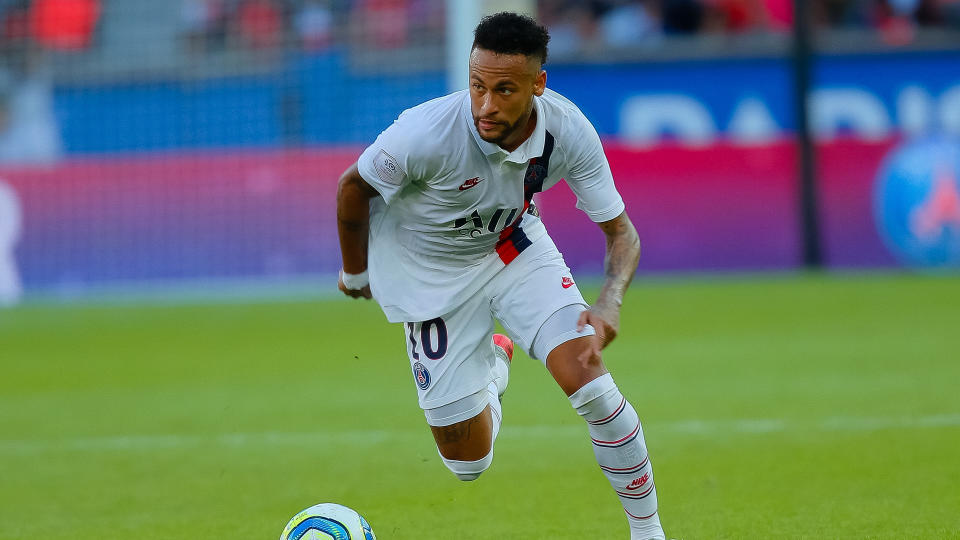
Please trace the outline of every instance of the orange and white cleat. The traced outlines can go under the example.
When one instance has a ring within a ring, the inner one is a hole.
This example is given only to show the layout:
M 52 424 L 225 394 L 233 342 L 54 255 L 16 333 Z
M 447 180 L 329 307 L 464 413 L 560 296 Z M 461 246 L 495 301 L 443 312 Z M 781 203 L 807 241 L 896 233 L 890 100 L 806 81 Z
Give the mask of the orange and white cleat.
M 514 347 L 513 342 L 508 336 L 501 334 L 493 334 L 493 344 L 504 352 L 506 356 L 505 361 L 509 364 L 512 360 L 513 351 Z

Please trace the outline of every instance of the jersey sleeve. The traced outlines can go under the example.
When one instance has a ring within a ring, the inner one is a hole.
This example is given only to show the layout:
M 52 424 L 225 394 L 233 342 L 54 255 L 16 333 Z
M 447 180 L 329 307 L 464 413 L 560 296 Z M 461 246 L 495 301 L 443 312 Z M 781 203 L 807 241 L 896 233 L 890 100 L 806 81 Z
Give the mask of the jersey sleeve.
M 571 119 L 571 140 L 575 141 L 570 150 L 571 158 L 566 181 L 577 198 L 577 207 L 585 212 L 593 222 L 600 223 L 614 219 L 624 211 L 625 205 L 615 186 L 612 174 L 598 134 L 590 122 L 578 111 Z
M 389 204 L 413 180 L 418 177 L 418 166 L 415 146 L 412 144 L 419 138 L 409 112 L 403 112 L 395 122 L 381 133 L 373 143 L 361 155 L 357 162 L 359 173 L 367 183 L 379 192 L 385 202 Z

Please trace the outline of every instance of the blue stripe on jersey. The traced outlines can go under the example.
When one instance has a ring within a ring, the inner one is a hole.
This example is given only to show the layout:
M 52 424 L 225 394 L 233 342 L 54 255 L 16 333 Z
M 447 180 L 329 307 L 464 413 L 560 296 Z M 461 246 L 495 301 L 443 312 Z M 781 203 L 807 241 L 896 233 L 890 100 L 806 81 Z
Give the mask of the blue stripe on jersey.
M 521 227 L 516 227 L 507 239 L 511 242 L 518 253 L 529 247 L 532 243 L 524 232 Z

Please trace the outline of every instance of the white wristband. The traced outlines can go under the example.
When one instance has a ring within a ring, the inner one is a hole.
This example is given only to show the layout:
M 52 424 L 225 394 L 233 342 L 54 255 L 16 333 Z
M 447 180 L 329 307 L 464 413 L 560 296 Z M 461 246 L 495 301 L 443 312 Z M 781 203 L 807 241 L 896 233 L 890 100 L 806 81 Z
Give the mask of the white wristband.
M 346 288 L 350 290 L 361 290 L 369 284 L 368 271 L 366 270 L 359 274 L 350 274 L 342 270 L 341 271 L 340 278 Z

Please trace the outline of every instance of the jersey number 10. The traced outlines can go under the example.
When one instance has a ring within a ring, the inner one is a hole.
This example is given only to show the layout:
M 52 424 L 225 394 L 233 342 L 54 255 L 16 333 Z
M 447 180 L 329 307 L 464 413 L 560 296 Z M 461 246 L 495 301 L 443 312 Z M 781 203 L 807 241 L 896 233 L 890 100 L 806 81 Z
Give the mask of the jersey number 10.
M 431 360 L 439 360 L 446 354 L 448 341 L 446 326 L 442 318 L 436 318 L 419 324 L 420 328 L 419 334 L 420 340 L 424 354 Z M 419 360 L 420 356 L 418 352 L 418 343 L 415 336 L 416 323 L 408 322 L 409 338 L 411 345 L 411 355 L 414 360 Z M 434 342 L 432 334 L 434 328 L 436 331 L 436 341 Z

